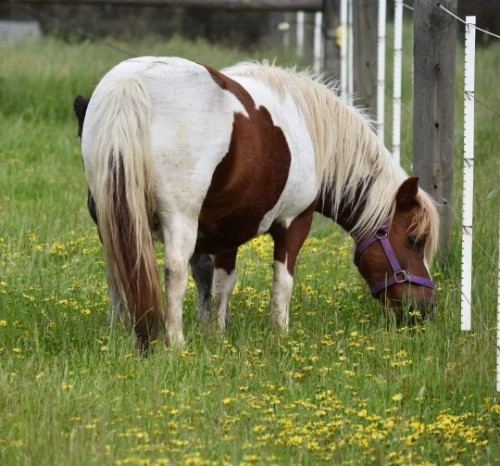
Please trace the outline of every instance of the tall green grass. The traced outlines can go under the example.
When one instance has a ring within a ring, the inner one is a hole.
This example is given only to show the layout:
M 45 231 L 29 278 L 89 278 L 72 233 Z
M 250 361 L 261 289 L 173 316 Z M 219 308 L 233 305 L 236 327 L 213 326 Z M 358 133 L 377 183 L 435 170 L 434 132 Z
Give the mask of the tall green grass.
M 299 259 L 291 311 L 290 335 L 283 337 L 271 331 L 268 314 L 272 256 L 271 240 L 260 238 L 241 248 L 238 266 L 239 280 L 231 306 L 232 322 L 224 336 L 202 334 L 197 323 L 194 287 L 190 282 L 185 304 L 186 349 L 172 352 L 159 341 L 148 358 L 136 353 L 131 333 L 122 325 L 107 326 L 107 297 L 101 246 L 85 205 L 86 188 L 71 102 L 77 94 L 89 95 L 103 73 L 127 56 L 117 49 L 131 50 L 131 54 L 179 55 L 220 67 L 248 57 L 242 52 L 196 42 L 147 40 L 132 44 L 67 44 L 50 39 L 0 48 L 0 393 L 0 462 L 5 465 L 326 464 L 498 464 L 500 453 L 500 398 L 494 387 L 495 326 L 499 131 L 499 118 L 478 105 L 476 246 L 473 332 L 461 333 L 459 309 L 459 213 L 455 230 L 453 255 L 434 273 L 440 290 L 436 320 L 419 329 L 397 329 L 372 298 L 353 266 L 351 240 L 336 227 L 318 217 Z M 500 53 L 498 47 L 478 51 L 478 98 L 499 110 L 497 81 Z M 460 120 L 457 115 L 456 210 L 460 212 Z M 294 58 L 269 49 L 249 58 L 277 58 L 279 64 L 291 64 Z M 404 133 L 411 131 L 411 121 L 405 116 Z M 405 154 L 411 152 L 411 139 L 405 138 Z M 405 102 L 411 108 L 411 96 L 406 93 Z

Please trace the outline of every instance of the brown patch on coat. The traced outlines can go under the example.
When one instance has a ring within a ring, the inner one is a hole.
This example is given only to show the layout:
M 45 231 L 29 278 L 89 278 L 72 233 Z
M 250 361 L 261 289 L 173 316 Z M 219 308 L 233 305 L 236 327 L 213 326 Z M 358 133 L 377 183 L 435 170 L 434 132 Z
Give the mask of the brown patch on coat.
M 291 153 L 281 127 L 276 127 L 269 112 L 263 105 L 257 108 L 252 97 L 241 85 L 214 69 L 206 67 L 214 80 L 222 89 L 235 95 L 245 108 L 248 116 L 238 113 L 234 114 L 233 129 L 228 152 L 216 168 L 200 214 L 199 223 L 199 232 L 196 251 L 201 252 L 215 253 L 236 247 L 257 235 L 259 225 L 265 214 L 274 207 L 282 193 L 287 181 L 291 162 Z

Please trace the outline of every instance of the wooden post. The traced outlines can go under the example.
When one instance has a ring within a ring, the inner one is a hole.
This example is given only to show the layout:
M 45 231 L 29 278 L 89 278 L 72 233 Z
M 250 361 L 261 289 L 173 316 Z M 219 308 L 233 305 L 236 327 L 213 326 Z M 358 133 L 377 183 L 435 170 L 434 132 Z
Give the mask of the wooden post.
M 442 9 L 434 0 L 420 0 L 414 3 L 414 99 L 413 134 L 413 172 L 420 177 L 420 186 L 435 198 L 440 206 L 441 225 L 440 230 L 440 242 L 441 252 L 444 256 L 450 252 L 451 244 L 453 188 L 454 117 L 456 20 Z M 442 0 L 440 4 L 452 12 L 456 12 L 457 0 Z
M 353 90 L 355 99 L 358 104 L 367 109 L 370 114 L 375 118 L 377 114 L 377 58 L 378 2 L 373 0 L 353 0 L 353 53 L 354 57 L 353 66 Z
M 325 0 L 323 14 L 324 50 L 324 73 L 329 78 L 340 79 L 340 48 L 338 40 L 337 40 L 338 28 L 340 24 L 340 9 L 339 0 Z
M 312 66 L 314 61 L 314 13 L 306 12 L 304 16 L 304 57 L 305 61 L 308 65 Z

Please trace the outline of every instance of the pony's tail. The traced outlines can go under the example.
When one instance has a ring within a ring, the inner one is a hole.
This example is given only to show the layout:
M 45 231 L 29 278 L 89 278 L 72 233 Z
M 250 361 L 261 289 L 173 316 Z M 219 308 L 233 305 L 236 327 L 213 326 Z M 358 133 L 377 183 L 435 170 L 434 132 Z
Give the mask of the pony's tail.
M 126 302 L 140 346 L 145 349 L 157 335 L 161 314 L 161 289 L 159 273 L 155 255 L 152 232 L 152 218 L 154 210 L 154 179 L 152 171 L 150 124 L 150 97 L 139 80 L 133 76 L 113 80 L 111 84 L 101 88 L 97 94 L 92 131 L 93 139 L 93 153 L 90 166 L 86 167 L 91 191 L 96 203 L 99 229 L 108 265 L 109 278 L 121 289 L 122 297 Z

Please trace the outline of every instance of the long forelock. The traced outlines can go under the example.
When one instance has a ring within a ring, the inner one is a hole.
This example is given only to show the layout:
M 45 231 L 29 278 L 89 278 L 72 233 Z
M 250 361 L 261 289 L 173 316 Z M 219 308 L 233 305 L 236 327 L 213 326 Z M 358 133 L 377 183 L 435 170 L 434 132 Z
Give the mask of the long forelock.
M 243 62 L 222 71 L 232 75 L 249 76 L 264 81 L 273 89 L 280 98 L 291 96 L 302 114 L 309 130 L 316 158 L 316 171 L 323 197 L 330 196 L 333 209 L 332 216 L 337 219 L 342 205 L 347 205 L 354 209 L 360 201 L 365 205 L 350 233 L 357 238 L 362 238 L 371 234 L 384 222 L 391 218 L 395 211 L 395 197 L 397 190 L 407 175 L 392 159 L 390 154 L 373 132 L 371 120 L 363 110 L 346 104 L 337 96 L 338 88 L 334 81 L 325 81 L 322 75 L 306 70 L 298 72 L 295 68 L 281 68 L 269 63 Z

